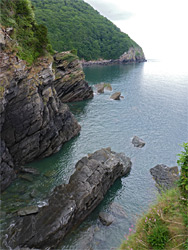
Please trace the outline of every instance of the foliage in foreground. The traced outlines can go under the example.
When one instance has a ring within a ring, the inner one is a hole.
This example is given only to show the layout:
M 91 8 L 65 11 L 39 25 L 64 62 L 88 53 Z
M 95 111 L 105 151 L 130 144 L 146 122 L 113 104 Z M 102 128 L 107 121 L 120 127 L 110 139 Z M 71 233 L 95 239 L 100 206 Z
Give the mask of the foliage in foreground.
M 43 24 L 38 25 L 35 20 L 35 16 L 33 10 L 30 0 L 0 0 L 1 18 L 1 24 L 6 27 L 13 27 L 14 31 L 11 36 L 16 42 L 13 49 L 21 59 L 25 60 L 30 64 L 40 56 L 44 55 L 48 52 L 53 53 L 52 48 L 48 40 L 47 35 L 47 29 Z
M 48 28 L 49 38 L 54 49 L 58 51 L 66 51 L 75 48 L 79 57 L 88 60 L 95 60 L 100 58 L 107 59 L 116 59 L 131 47 L 139 47 L 128 35 L 122 32 L 109 20 L 101 15 L 88 4 L 82 0 L 72 1 L 74 0 L 32 0 L 32 2 L 35 7 L 35 12 L 38 23 L 45 24 Z
M 181 168 L 181 172 L 179 184 L 176 188 L 164 192 L 159 196 L 156 204 L 150 208 L 148 212 L 139 220 L 136 226 L 136 231 L 132 234 L 125 236 L 127 240 L 123 242 L 120 247 L 120 250 L 144 250 L 148 249 L 152 250 L 158 250 L 162 249 L 169 250 L 188 250 L 188 215 L 187 211 L 188 205 L 188 199 L 186 186 L 188 182 L 187 170 L 188 156 L 188 143 L 184 143 L 183 146 L 185 150 L 180 153 L 178 163 Z

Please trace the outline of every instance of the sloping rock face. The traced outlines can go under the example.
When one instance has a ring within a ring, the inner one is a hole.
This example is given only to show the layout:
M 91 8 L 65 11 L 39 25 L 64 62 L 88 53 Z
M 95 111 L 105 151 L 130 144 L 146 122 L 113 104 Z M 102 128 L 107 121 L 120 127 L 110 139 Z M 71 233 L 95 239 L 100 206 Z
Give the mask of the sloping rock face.
M 144 54 L 141 48 L 130 48 L 128 52 L 126 52 L 119 58 L 119 62 L 121 63 L 134 62 L 142 62 L 146 61 Z
M 1 150 L 0 154 L 1 158 L 1 191 L 3 191 L 11 182 L 15 177 L 14 168 L 38 158 L 42 158 L 50 155 L 58 151 L 63 144 L 79 133 L 80 129 L 80 126 L 71 113 L 67 105 L 62 103 L 57 96 L 53 83 L 55 77 L 52 68 L 52 58 L 41 58 L 34 67 L 27 67 L 25 62 L 17 58 L 12 52 L 7 50 L 2 50 L 0 54 L 0 100 L 1 104 L 0 109 L 0 116 Z
M 101 65 L 119 64 L 133 63 L 146 62 L 145 56 L 142 49 L 138 47 L 136 48 L 132 47 L 127 51 L 129 52 L 126 52 L 122 55 L 121 55 L 119 59 L 102 60 L 102 59 L 95 61 L 85 61 L 83 60 L 81 61 L 82 65 L 86 67 L 86 66 Z
M 163 164 L 159 165 L 157 165 L 153 168 L 150 169 L 150 172 L 154 179 L 158 185 L 159 190 L 163 189 L 164 190 L 169 189 L 175 186 L 177 181 L 178 181 L 179 177 L 178 167 L 177 166 L 173 167 L 169 167 Z
M 62 102 L 69 102 L 85 100 L 93 98 L 93 91 L 92 89 L 85 80 L 85 76 L 83 71 L 82 66 L 77 57 L 69 52 L 63 52 L 56 54 L 54 57 L 54 65 L 56 78 L 54 82 L 54 86 L 55 86 L 59 99 L 60 98 Z
M 19 217 L 15 225 L 8 231 L 7 245 L 14 249 L 17 247 L 24 247 L 44 249 L 45 247 L 52 248 L 56 248 L 65 235 L 70 231 L 72 227 L 78 224 L 86 218 L 102 200 L 107 191 L 116 179 L 129 173 L 132 164 L 129 158 L 124 155 L 125 154 L 112 152 L 110 148 L 99 150 L 87 157 L 82 158 L 76 165 L 76 169 L 73 175 L 71 176 L 68 184 L 56 187 L 49 200 L 49 204 L 41 209 L 38 214 L 29 215 L 24 217 Z

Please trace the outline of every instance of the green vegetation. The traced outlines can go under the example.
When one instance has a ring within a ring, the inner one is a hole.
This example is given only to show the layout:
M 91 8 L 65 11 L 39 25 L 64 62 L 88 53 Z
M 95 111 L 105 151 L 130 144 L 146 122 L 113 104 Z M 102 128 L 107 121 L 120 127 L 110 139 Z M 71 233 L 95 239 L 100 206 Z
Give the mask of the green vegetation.
M 45 24 L 48 28 L 49 38 L 54 49 L 60 52 L 75 49 L 77 50 L 77 55 L 81 58 L 88 60 L 95 60 L 100 58 L 107 59 L 116 59 L 125 52 L 127 52 L 130 47 L 139 47 L 128 35 L 122 32 L 110 21 L 106 18 L 102 16 L 88 4 L 82 0 L 33 0 L 31 1 L 35 7 L 35 13 L 38 23 Z
M 181 168 L 181 173 L 180 178 L 179 185 L 182 191 L 185 196 L 188 196 L 188 143 L 184 143 L 183 146 L 185 150 L 186 151 L 182 151 L 180 155 L 179 153 L 179 160 L 177 162 L 178 164 Z
M 164 249 L 167 250 L 188 250 L 188 215 L 187 211 L 188 205 L 188 199 L 186 186 L 188 181 L 187 171 L 188 161 L 188 143 L 183 144 L 185 150 L 180 153 L 178 163 L 181 168 L 181 174 L 179 184 L 176 188 L 169 190 L 163 193 L 159 196 L 156 204 L 152 206 L 146 214 L 141 217 L 136 226 L 136 232 L 130 227 L 130 234 L 126 236 L 126 240 L 120 245 L 120 250 L 147 250 L 145 249 L 154 250 Z
M 38 25 L 35 20 L 35 16 L 33 10 L 30 0 L 0 0 L 1 16 L 1 24 L 6 27 L 13 27 L 14 31 L 12 35 L 13 40 L 16 40 L 17 44 L 15 43 L 13 48 L 17 53 L 17 54 L 21 59 L 26 60 L 30 64 L 40 56 L 44 55 L 48 52 L 53 52 L 52 48 L 48 40 L 47 35 L 47 28 L 42 24 Z

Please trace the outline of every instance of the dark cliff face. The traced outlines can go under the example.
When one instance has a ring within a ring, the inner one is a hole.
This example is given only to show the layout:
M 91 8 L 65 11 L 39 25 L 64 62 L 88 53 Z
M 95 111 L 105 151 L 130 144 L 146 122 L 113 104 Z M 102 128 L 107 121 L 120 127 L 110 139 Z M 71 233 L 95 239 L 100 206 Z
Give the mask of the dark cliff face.
M 55 76 L 52 68 L 53 58 L 40 58 L 34 66 L 28 68 L 24 61 L 18 59 L 13 52 L 5 49 L 0 52 L 0 67 L 1 71 L 0 78 L 0 100 L 1 104 L 0 109 L 1 153 L 1 190 L 3 191 L 12 181 L 16 177 L 14 169 L 21 165 L 31 161 L 37 158 L 42 158 L 50 155 L 58 151 L 63 144 L 78 134 L 80 130 L 80 126 L 77 122 L 66 104 L 63 104 L 58 97 L 54 84 Z M 75 100 L 72 96 L 71 100 Z
M 54 85 L 56 89 L 58 96 L 61 100 L 62 102 L 66 102 L 79 101 L 89 99 L 93 97 L 93 91 L 92 89 L 85 80 L 85 76 L 83 71 L 82 66 L 78 59 L 78 57 L 68 52 L 61 52 L 63 53 L 59 53 L 54 56 L 54 65 L 56 78 L 54 82 Z

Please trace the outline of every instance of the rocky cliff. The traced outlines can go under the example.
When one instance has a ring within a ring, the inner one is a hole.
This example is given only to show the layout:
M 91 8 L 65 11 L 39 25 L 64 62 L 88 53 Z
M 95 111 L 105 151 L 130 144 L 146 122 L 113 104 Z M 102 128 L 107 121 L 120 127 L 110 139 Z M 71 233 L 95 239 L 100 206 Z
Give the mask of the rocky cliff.
M 18 58 L 12 48 L 12 42 L 6 30 L 1 29 L 1 41 L 2 49 L 0 55 L 0 103 L 1 101 L 0 112 L 1 152 L 1 167 L 0 171 L 1 175 L 1 190 L 3 191 L 12 181 L 16 177 L 15 170 L 19 169 L 20 165 L 31 161 L 37 158 L 42 158 L 50 155 L 58 151 L 63 144 L 79 133 L 80 129 L 79 125 L 70 111 L 67 105 L 62 103 L 57 95 L 59 95 L 63 98 L 61 87 L 59 87 L 54 71 L 52 67 L 54 60 L 51 56 L 41 58 L 31 67 L 27 66 L 26 62 Z M 79 81 L 79 85 L 76 80 L 70 83 L 71 88 L 67 89 L 65 95 L 73 96 L 66 101 L 75 101 L 92 97 L 92 90 L 85 81 Z M 79 75 L 84 74 L 77 64 L 76 70 L 74 67 L 75 65 L 73 61 L 67 74 L 67 68 L 63 69 L 65 75 L 69 75 L 73 71 L 76 76 L 78 67 L 79 69 Z M 58 81 L 62 83 L 66 80 L 58 74 Z M 79 88 L 78 85 L 85 86 Z M 84 94 L 80 93 L 83 89 Z M 54 83 L 58 90 L 54 87 Z
M 119 59 L 113 60 L 114 59 L 108 60 L 102 60 L 92 61 L 88 61 L 82 60 L 81 62 L 83 66 L 101 65 L 118 64 L 133 63 L 146 62 L 145 56 L 142 49 L 138 47 L 134 48 L 132 46 L 129 50 L 119 57 Z
M 93 91 L 92 89 L 85 80 L 85 76 L 83 71 L 82 66 L 78 59 L 78 57 L 73 54 L 69 52 L 61 52 L 63 53 L 59 53 L 54 56 L 54 63 L 53 65 L 55 70 L 55 74 L 56 78 L 54 82 L 54 85 L 58 94 L 58 96 L 61 100 L 62 102 L 66 102 L 79 101 L 89 99 L 93 97 Z

